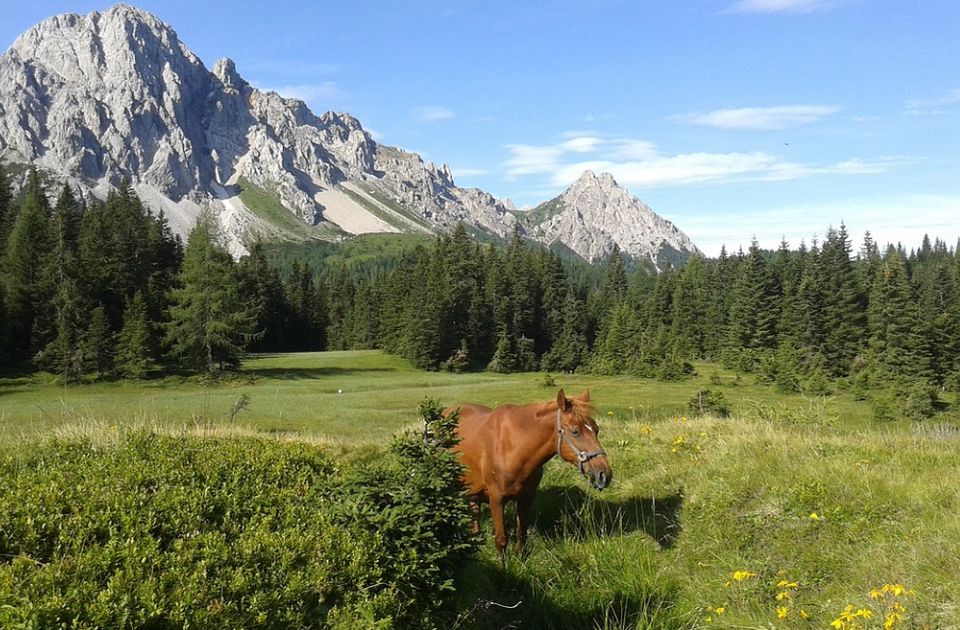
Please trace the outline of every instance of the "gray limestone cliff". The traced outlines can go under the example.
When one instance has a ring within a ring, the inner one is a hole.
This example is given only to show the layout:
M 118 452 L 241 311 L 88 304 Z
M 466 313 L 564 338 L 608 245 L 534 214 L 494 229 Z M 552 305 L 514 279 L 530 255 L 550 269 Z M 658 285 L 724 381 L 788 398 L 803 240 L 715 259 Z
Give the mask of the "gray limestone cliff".
M 585 259 L 592 262 L 602 260 L 611 253 L 615 244 L 624 253 L 635 259 L 648 259 L 659 268 L 686 258 L 698 250 L 692 241 L 672 223 L 655 213 L 650 207 L 618 185 L 610 174 L 604 173 L 597 175 L 587 170 L 563 194 L 529 211 L 524 220 L 532 237 L 546 243 L 562 243 Z
M 244 242 L 252 236 L 328 238 L 367 232 L 443 232 L 462 222 L 475 231 L 506 238 L 516 229 L 543 243 L 560 243 L 593 262 L 609 254 L 615 242 L 629 256 L 649 258 L 659 265 L 671 250 L 681 258 L 696 250 L 685 235 L 617 185 L 609 175 L 586 174 L 561 196 L 526 214 L 483 190 L 458 188 L 448 167 L 423 162 L 419 155 L 375 142 L 357 119 L 345 113 L 314 114 L 304 102 L 257 89 L 242 78 L 230 58 L 218 60 L 210 71 L 165 22 L 137 8 L 121 4 L 100 13 L 59 15 L 43 21 L 20 36 L 0 58 L 0 156 L 5 160 L 33 164 L 77 187 L 84 194 L 102 198 L 125 177 L 151 211 L 164 211 L 175 231 L 186 236 L 201 212 L 209 211 L 216 217 L 235 256 L 245 252 Z
M 171 27 L 150 14 L 122 3 L 102 13 L 60 15 L 47 19 L 20 36 L 0 59 L 0 152 L 6 159 L 36 164 L 100 196 L 126 176 L 151 208 L 164 209 L 177 231 L 188 232 L 202 208 L 211 207 L 238 253 L 250 232 L 271 232 L 270 223 L 237 199 L 236 183 L 242 180 L 269 192 L 306 224 L 330 223 L 332 229 L 347 232 L 416 230 L 430 232 L 447 229 L 461 221 L 502 236 L 512 231 L 515 219 L 498 200 L 479 191 L 456 187 L 448 168 L 424 165 L 418 156 L 377 144 L 352 115 L 330 112 L 317 116 L 302 102 L 253 88 L 239 75 L 231 59 L 220 59 L 211 72 L 179 39 Z

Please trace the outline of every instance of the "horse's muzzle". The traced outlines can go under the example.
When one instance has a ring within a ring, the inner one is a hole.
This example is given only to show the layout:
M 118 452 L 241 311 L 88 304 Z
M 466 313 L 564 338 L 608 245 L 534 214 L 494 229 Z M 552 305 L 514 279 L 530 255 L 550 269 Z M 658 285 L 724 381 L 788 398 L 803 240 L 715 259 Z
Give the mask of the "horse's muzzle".
M 592 468 L 589 472 L 590 480 L 593 486 L 598 490 L 602 490 L 610 485 L 612 478 L 612 471 L 605 461 L 603 465 Z

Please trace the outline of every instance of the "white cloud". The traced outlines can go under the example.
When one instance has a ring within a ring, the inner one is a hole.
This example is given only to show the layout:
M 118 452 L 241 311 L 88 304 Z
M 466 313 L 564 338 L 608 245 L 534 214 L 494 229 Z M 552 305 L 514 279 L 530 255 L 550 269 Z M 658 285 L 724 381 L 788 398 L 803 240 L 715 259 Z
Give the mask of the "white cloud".
M 842 0 L 739 0 L 728 8 L 728 12 L 735 13 L 781 13 L 785 12 L 802 13 L 825 9 L 839 4 Z
M 777 130 L 811 123 L 836 113 L 839 108 L 830 106 L 800 105 L 764 107 L 754 107 L 718 110 L 706 113 L 675 116 L 672 120 L 722 129 L 733 130 Z
M 912 99 L 907 102 L 907 114 L 940 114 L 952 106 L 960 104 L 960 88 L 956 88 L 949 91 L 944 95 L 933 99 Z
M 783 238 L 795 249 L 802 240 L 809 246 L 815 237 L 822 242 L 827 229 L 844 223 L 851 238 L 854 251 L 859 249 L 865 232 L 869 230 L 873 239 L 883 248 L 888 244 L 902 243 L 907 249 L 919 247 L 924 235 L 943 240 L 952 248 L 960 235 L 960 228 L 952 218 L 960 215 L 960 196 L 940 195 L 905 195 L 879 198 L 856 198 L 825 203 L 773 207 L 768 209 L 724 214 L 722 222 L 699 211 L 683 218 L 674 217 L 695 243 L 709 255 L 717 255 L 724 244 L 731 254 L 741 247 L 745 250 L 749 247 L 751 237 L 755 236 L 762 248 L 775 249 Z
M 421 107 L 414 110 L 414 117 L 421 122 L 433 122 L 450 119 L 454 117 L 454 113 L 449 109 L 439 106 L 427 106 L 425 107 Z
M 562 145 L 556 146 L 537 146 L 521 144 L 511 144 L 505 146 L 513 156 L 504 162 L 508 178 L 515 178 L 520 176 L 549 174 L 557 170 L 564 152 Z
M 541 146 L 516 144 L 506 146 L 511 155 L 503 164 L 508 179 L 541 175 L 553 187 L 565 187 L 574 181 L 586 170 L 611 173 L 620 184 L 636 188 L 646 188 L 749 181 L 785 181 L 820 175 L 863 175 L 886 173 L 905 160 L 896 158 L 884 158 L 876 160 L 849 159 L 838 163 L 822 165 L 796 163 L 765 152 L 736 152 L 722 153 L 698 152 L 664 155 L 651 142 L 629 139 L 603 139 L 591 137 L 572 138 L 558 144 Z

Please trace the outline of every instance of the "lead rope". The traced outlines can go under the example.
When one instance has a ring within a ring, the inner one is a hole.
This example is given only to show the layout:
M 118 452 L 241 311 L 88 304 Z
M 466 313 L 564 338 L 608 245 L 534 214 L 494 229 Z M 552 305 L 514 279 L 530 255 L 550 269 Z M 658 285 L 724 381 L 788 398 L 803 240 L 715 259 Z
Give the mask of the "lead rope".
M 585 476 L 584 469 L 584 464 L 595 457 L 602 455 L 606 455 L 605 451 L 601 449 L 600 450 L 587 452 L 580 449 L 567 437 L 566 443 L 576 455 L 578 463 L 578 468 L 581 476 Z M 561 450 L 562 442 L 565 436 L 561 421 L 561 411 L 559 405 L 556 418 L 557 442 L 557 454 L 562 460 Z

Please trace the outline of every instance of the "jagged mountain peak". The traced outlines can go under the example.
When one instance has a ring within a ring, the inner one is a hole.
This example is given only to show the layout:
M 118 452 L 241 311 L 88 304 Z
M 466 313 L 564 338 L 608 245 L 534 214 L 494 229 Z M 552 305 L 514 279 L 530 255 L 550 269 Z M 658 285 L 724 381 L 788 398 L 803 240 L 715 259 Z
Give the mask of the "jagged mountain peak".
M 209 206 L 218 218 L 236 253 L 243 253 L 243 241 L 257 233 L 265 235 L 330 238 L 346 233 L 448 230 L 460 222 L 503 236 L 511 232 L 516 219 L 494 197 L 456 186 L 448 168 L 425 165 L 419 157 L 377 144 L 351 114 L 332 112 L 315 115 L 303 101 L 256 89 L 243 79 L 231 58 L 222 58 L 209 71 L 164 21 L 131 5 L 118 4 L 101 13 L 59 15 L 43 21 L 24 33 L 0 59 L 0 156 L 30 162 L 82 187 L 89 194 L 100 196 L 127 177 L 150 208 L 164 210 L 177 231 L 187 233 L 202 210 Z M 257 200 L 272 198 L 278 203 L 250 208 L 241 196 L 242 190 L 255 191 Z
M 335 239 L 342 235 L 369 232 L 441 232 L 463 223 L 474 231 L 507 238 L 525 214 L 481 189 L 457 187 L 451 168 L 440 162 L 424 162 L 420 155 L 377 143 L 352 114 L 329 111 L 317 115 L 301 100 L 259 90 L 244 80 L 232 59 L 223 57 L 209 70 L 166 22 L 134 6 L 120 3 L 100 13 L 58 15 L 43 21 L 24 33 L 0 59 L 0 158 L 31 163 L 79 187 L 84 194 L 102 197 L 126 177 L 150 209 L 163 210 L 177 232 L 186 235 L 205 208 L 217 217 L 236 255 L 244 253 L 244 241 L 254 236 Z M 533 238 L 550 243 L 560 241 L 589 261 L 604 257 L 615 244 L 634 257 L 676 245 L 678 251 L 693 251 L 694 247 L 662 236 L 670 231 L 653 212 L 618 185 L 610 174 L 586 172 L 560 197 L 548 203 L 541 221 L 524 220 Z M 657 242 L 640 247 L 637 242 L 652 238 Z M 651 228 L 653 237 L 637 230 Z
M 536 208 L 528 214 L 528 224 L 534 236 L 544 241 L 562 243 L 590 262 L 605 259 L 616 245 L 624 253 L 634 258 L 648 259 L 659 269 L 697 251 L 692 241 L 669 221 L 658 215 L 647 205 L 618 184 L 610 173 L 594 173 L 588 170 L 560 195 Z

